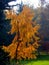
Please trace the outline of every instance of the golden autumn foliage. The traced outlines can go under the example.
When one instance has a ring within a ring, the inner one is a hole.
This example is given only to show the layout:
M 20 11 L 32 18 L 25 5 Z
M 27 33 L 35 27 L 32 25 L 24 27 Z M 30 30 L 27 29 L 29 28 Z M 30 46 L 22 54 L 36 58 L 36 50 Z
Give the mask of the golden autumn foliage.
M 11 19 L 11 23 L 10 23 L 12 27 L 10 32 L 8 32 L 8 34 L 11 33 L 11 34 L 16 33 L 16 34 L 12 42 L 9 46 L 5 47 L 7 46 L 3 46 L 3 49 L 7 52 L 9 52 L 9 57 L 10 55 L 12 60 L 14 58 L 19 59 L 27 59 L 25 58 L 30 59 L 36 58 L 35 51 L 36 53 L 37 49 L 39 46 L 38 41 L 39 39 L 40 38 L 35 35 L 38 34 L 38 31 L 40 27 L 39 25 L 35 25 L 35 21 L 32 21 L 32 20 L 34 17 L 34 13 L 35 12 L 31 11 L 31 9 L 26 6 L 25 7 L 24 5 L 23 10 L 19 15 L 16 15 L 14 12 L 13 15 L 11 10 L 8 11 L 8 13 L 5 13 L 6 17 L 6 19 Z

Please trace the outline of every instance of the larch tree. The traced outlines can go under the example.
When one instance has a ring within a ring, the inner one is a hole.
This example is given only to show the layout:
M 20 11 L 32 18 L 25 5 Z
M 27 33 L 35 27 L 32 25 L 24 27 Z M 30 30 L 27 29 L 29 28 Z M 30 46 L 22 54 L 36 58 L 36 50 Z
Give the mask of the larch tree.
M 19 15 L 16 15 L 16 13 L 12 13 L 11 9 L 10 11 L 9 9 L 7 13 L 5 13 L 6 17 L 6 19 L 11 19 L 11 24 L 10 22 L 11 26 L 11 29 L 9 33 L 8 31 L 8 34 L 12 34 L 15 33 L 15 36 L 12 42 L 9 46 L 5 47 L 7 46 L 3 46 L 3 49 L 7 52 L 9 52 L 9 56 L 11 56 L 11 59 L 15 59 L 13 58 L 20 59 L 36 59 L 36 54 L 35 54 L 39 46 L 39 43 L 38 42 L 40 38 L 38 36 L 38 31 L 40 27 L 38 24 L 36 26 L 36 21 L 33 21 L 34 16 L 34 12 L 29 8 L 26 6 L 25 7 L 24 5 L 23 10 Z

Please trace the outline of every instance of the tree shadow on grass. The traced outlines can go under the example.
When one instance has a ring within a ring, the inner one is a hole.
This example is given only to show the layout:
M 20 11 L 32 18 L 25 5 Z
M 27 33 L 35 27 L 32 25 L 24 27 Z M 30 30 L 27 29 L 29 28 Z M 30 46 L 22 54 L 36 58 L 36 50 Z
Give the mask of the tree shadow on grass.
M 40 60 L 45 61 L 45 60 L 49 61 L 49 55 L 42 55 L 38 56 L 37 60 Z

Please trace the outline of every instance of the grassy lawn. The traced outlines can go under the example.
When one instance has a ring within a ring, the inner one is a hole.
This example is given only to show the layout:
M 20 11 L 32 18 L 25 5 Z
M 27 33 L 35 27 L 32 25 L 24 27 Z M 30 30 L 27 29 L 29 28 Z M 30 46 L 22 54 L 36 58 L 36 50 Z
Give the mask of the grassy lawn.
M 49 65 L 49 62 L 47 61 L 34 61 L 36 62 L 31 62 L 25 65 Z
M 31 60 L 22 60 L 20 61 L 19 59 L 18 64 L 16 64 L 16 60 L 12 60 L 10 64 L 11 65 L 49 65 L 49 55 L 40 55 L 42 56 L 38 56 L 37 59 Z M 8 65 L 9 65 L 9 64 L 8 63 Z
M 38 59 L 34 60 L 24 60 L 20 61 L 20 64 L 18 65 L 49 65 L 49 55 L 45 55 L 47 56 L 44 55 L 43 56 L 39 56 Z

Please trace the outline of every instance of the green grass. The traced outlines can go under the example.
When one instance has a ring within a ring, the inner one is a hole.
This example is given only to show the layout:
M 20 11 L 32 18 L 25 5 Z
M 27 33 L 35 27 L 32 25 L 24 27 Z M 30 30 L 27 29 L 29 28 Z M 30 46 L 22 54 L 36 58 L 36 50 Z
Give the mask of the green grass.
M 37 59 L 31 60 L 20 60 L 19 59 L 18 64 L 16 64 L 16 61 L 14 60 L 11 61 L 10 65 L 45 65 L 49 65 L 49 55 L 40 55 L 42 56 L 38 56 Z
M 35 61 L 33 62 L 33 61 L 24 65 L 49 65 L 49 62 L 47 61 Z
M 43 56 L 39 56 L 38 59 L 34 60 L 25 60 L 19 61 L 20 64 L 18 65 L 49 65 L 49 55 L 45 56 L 44 54 Z
M 24 61 L 19 64 L 20 65 L 49 65 L 49 61 L 44 60 L 46 61 L 39 60 L 41 61 L 37 60 L 39 61 L 29 61 L 31 62 Z

